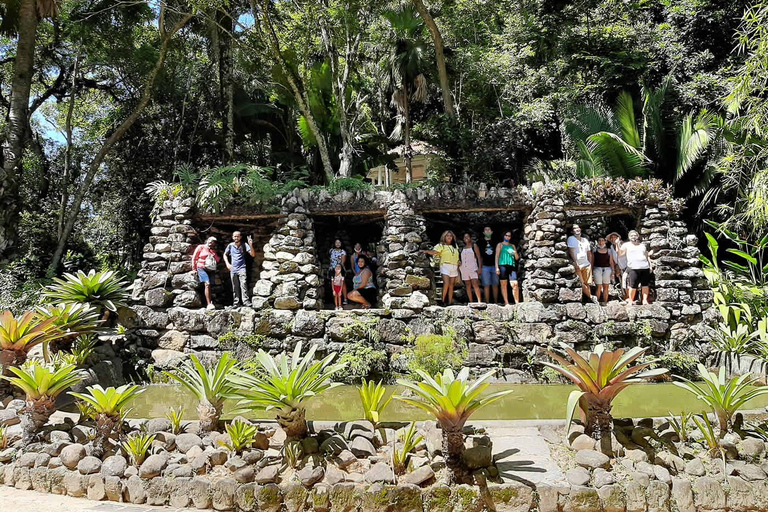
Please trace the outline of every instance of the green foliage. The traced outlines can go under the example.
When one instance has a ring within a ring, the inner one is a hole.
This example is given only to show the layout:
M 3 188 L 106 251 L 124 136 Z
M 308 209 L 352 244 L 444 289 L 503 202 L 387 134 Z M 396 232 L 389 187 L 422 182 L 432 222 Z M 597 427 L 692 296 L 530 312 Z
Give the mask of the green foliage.
M 136 385 L 126 385 L 116 387 L 107 387 L 106 389 L 99 385 L 89 386 L 86 393 L 81 393 L 69 392 L 70 395 L 90 405 L 93 409 L 93 414 L 98 415 L 102 414 L 116 418 L 123 418 L 127 412 L 126 408 L 130 401 L 146 390 Z
M 45 344 L 61 337 L 61 333 L 54 323 L 56 318 L 41 319 L 38 314 L 29 310 L 16 318 L 10 311 L 4 311 L 0 316 L 0 350 L 11 350 L 25 354 L 39 344 Z
M 462 367 L 468 355 L 468 350 L 465 342 L 455 338 L 455 331 L 447 334 L 424 334 L 416 337 L 413 348 L 407 350 L 406 355 L 408 359 L 407 366 L 410 372 L 415 373 L 423 371 L 429 374 L 436 374 L 447 368 L 456 371 Z
M 228 352 L 224 352 L 214 367 L 207 369 L 194 354 L 190 355 L 190 360 L 185 362 L 174 372 L 162 372 L 169 378 L 178 382 L 194 394 L 198 400 L 207 402 L 217 408 L 221 407 L 225 398 L 236 390 L 231 381 L 231 375 L 237 366 L 237 362 Z
M 92 270 L 87 274 L 79 270 L 77 274 L 65 273 L 62 278 L 54 278 L 52 284 L 47 287 L 44 293 L 44 297 L 51 302 L 68 304 L 73 303 L 88 304 L 100 310 L 105 309 L 112 312 L 116 312 L 118 307 L 125 306 L 129 298 L 128 283 L 117 272 L 111 271 L 98 272 Z
M 366 379 L 379 378 L 383 378 L 386 374 L 388 363 L 388 357 L 386 351 L 375 348 L 368 344 L 359 342 L 346 346 L 340 355 L 339 362 L 340 368 L 334 376 L 335 379 L 348 384 L 354 384 Z
M 265 336 L 258 334 L 238 334 L 232 331 L 218 337 L 219 346 L 225 350 L 234 350 L 239 345 L 244 345 L 256 349 L 262 348 L 264 346 Z
M 120 445 L 123 450 L 128 454 L 134 466 L 139 466 L 144 462 L 147 453 L 151 447 L 152 443 L 156 438 L 155 434 L 150 435 L 146 433 L 134 432 L 125 439 Z
M 178 435 L 179 433 L 183 433 L 184 429 L 182 425 L 183 418 L 184 412 L 184 407 L 182 406 L 178 408 L 171 407 L 168 413 L 166 413 L 166 418 L 171 422 L 172 432 L 174 435 Z
M 80 421 L 82 422 L 95 419 L 97 413 L 95 409 L 91 403 L 81 400 L 76 400 L 75 404 L 78 410 L 80 417 Z
M 382 382 L 367 381 L 363 377 L 362 385 L 357 388 L 360 396 L 365 418 L 368 421 L 372 424 L 375 430 L 380 420 L 381 415 L 391 401 L 392 394 L 384 401 L 386 390 Z
M 80 336 L 89 335 L 97 331 L 100 324 L 99 313 L 98 309 L 86 303 L 79 303 L 74 302 L 55 305 L 37 306 L 38 315 L 43 319 L 53 318 L 53 323 L 61 332 L 63 336 L 70 335 Z
M 410 455 L 423 440 L 423 436 L 417 435 L 415 422 L 411 422 L 407 430 L 402 434 L 401 443 L 393 452 L 393 467 L 396 474 L 404 474 L 408 466 Z
M 709 406 L 718 420 L 721 438 L 725 436 L 731 426 L 732 418 L 739 408 L 754 398 L 768 393 L 768 387 L 753 388 L 752 385 L 756 382 L 757 378 L 747 374 L 729 379 L 726 378 L 726 371 L 724 367 L 720 368 L 718 373 L 711 372 L 699 363 L 698 367 L 700 383 L 680 377 L 674 384 L 697 396 L 695 397 Z
M 641 362 L 651 362 L 649 369 L 666 368 L 669 372 L 661 377 L 667 377 L 668 373 L 681 376 L 688 378 L 694 378 L 697 374 L 697 366 L 699 358 L 693 355 L 684 352 L 670 351 L 666 351 L 658 356 L 645 356 L 641 358 Z
M 344 191 L 353 192 L 365 191 L 371 189 L 371 184 L 365 181 L 362 176 L 356 176 L 349 178 L 338 178 L 332 181 L 325 189 L 331 194 L 337 194 Z
M 99 341 L 95 335 L 80 335 L 74 341 L 71 350 L 72 359 L 76 365 L 80 366 L 85 364 L 91 356 L 92 356 Z
M 282 448 L 283 457 L 283 461 L 286 466 L 290 468 L 297 468 L 304 456 L 303 447 L 302 442 L 295 440 L 290 440 L 285 443 Z
M 723 453 L 723 450 L 719 443 L 719 439 L 716 433 L 713 425 L 706 414 L 701 414 L 690 417 L 702 435 L 702 439 L 701 443 L 706 447 L 711 457 L 718 453 Z
M 668 420 L 672 429 L 674 430 L 678 437 L 680 442 L 686 443 L 688 440 L 689 434 L 691 430 L 690 424 L 693 420 L 693 414 L 682 412 L 678 418 L 670 413 Z
M 226 430 L 229 437 L 229 443 L 220 442 L 236 453 L 242 453 L 243 450 L 251 446 L 254 442 L 257 431 L 257 427 L 249 423 L 237 420 L 226 425 Z
M 27 400 L 37 400 L 44 397 L 54 398 L 64 391 L 82 380 L 82 376 L 73 364 L 66 364 L 57 368 L 53 368 L 35 361 L 29 361 L 20 367 L 9 367 L 8 370 L 16 376 L 14 377 L 1 376 L 6 380 L 25 393 Z

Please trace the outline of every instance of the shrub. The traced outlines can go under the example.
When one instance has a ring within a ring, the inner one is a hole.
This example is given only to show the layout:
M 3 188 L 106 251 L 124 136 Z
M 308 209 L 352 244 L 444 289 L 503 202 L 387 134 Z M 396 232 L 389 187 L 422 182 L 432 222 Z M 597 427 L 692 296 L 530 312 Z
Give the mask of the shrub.
M 218 341 L 221 348 L 225 350 L 232 350 L 236 349 L 238 345 L 245 345 L 254 349 L 258 349 L 263 348 L 264 344 L 265 336 L 257 334 L 243 335 L 230 331 L 223 335 L 219 336 Z
M 340 368 L 334 376 L 336 380 L 349 384 L 355 384 L 359 383 L 364 379 L 382 378 L 387 371 L 388 363 L 387 351 L 376 349 L 364 343 L 355 343 L 344 348 L 339 360 L 339 364 Z
M 407 366 L 410 372 L 415 373 L 422 371 L 431 375 L 436 374 L 447 368 L 456 371 L 461 368 L 466 360 L 468 353 L 467 344 L 462 340 L 458 340 L 450 334 L 424 334 L 416 337 L 413 348 L 408 350 L 406 356 L 408 360 Z
M 119 434 L 121 430 L 121 425 L 126 413 L 128 403 L 145 390 L 136 385 L 124 385 L 116 388 L 112 387 L 104 388 L 99 385 L 87 387 L 87 393 L 81 393 L 69 392 L 70 395 L 87 403 L 92 407 L 92 413 L 96 423 L 96 438 L 94 444 L 95 452 L 99 457 L 106 451 L 108 441 L 115 433 Z
M 116 312 L 118 307 L 126 305 L 129 297 L 128 289 L 129 283 L 116 272 L 112 271 L 97 272 L 92 270 L 87 274 L 79 270 L 77 274 L 65 273 L 62 278 L 54 278 L 53 283 L 47 287 L 44 293 L 45 298 L 51 302 L 58 303 L 73 303 L 88 304 L 102 311 L 105 309 L 112 312 Z
M 649 356 L 645 356 L 639 360 L 643 363 L 650 362 L 649 369 L 666 368 L 669 372 L 658 377 L 658 379 L 667 381 L 671 380 L 671 375 L 678 375 L 686 378 L 693 379 L 697 377 L 698 373 L 696 368 L 699 360 L 696 356 L 683 352 L 672 351 L 662 353 L 659 357 Z
M 229 437 L 229 443 L 218 441 L 222 444 L 239 455 L 243 450 L 251 446 L 255 439 L 257 431 L 257 426 L 238 420 L 236 420 L 226 425 L 226 430 Z
M 19 365 L 26 361 L 27 353 L 37 345 L 42 344 L 46 352 L 48 343 L 61 337 L 61 331 L 54 324 L 55 318 L 42 319 L 35 311 L 28 311 L 18 316 L 14 316 L 10 311 L 5 311 L 0 314 L 0 364 L 3 368 L 3 374 L 8 376 L 8 368 Z
M 183 418 L 184 410 L 183 406 L 177 409 L 172 406 L 167 414 L 166 412 L 166 418 L 171 422 L 172 428 L 172 432 L 175 436 L 183 432 L 182 422 Z
M 368 190 L 371 188 L 371 184 L 365 181 L 363 176 L 356 176 L 352 177 L 334 179 L 326 188 L 329 194 L 336 194 L 343 191 L 347 191 L 354 192 Z
M 402 439 L 402 444 L 399 449 L 395 449 L 393 452 L 393 465 L 395 473 L 399 475 L 404 474 L 407 468 L 410 457 L 410 455 L 423 440 L 423 436 L 416 434 L 416 429 L 415 422 L 411 422 L 408 429 L 401 435 Z
M 147 453 L 156 437 L 154 434 L 152 435 L 145 433 L 136 432 L 131 435 L 120 445 L 123 449 L 130 457 L 134 465 L 139 466 L 144 462 Z

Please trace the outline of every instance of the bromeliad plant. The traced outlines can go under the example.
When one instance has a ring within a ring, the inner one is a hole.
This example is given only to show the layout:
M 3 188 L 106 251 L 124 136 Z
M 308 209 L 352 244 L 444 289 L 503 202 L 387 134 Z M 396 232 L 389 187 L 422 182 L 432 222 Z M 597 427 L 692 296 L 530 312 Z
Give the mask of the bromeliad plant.
M 416 434 L 416 427 L 415 422 L 411 422 L 408 429 L 402 434 L 402 443 L 399 447 L 395 446 L 392 453 L 393 461 L 393 467 L 395 474 L 400 475 L 405 473 L 410 459 L 410 455 L 423 440 L 423 436 Z
M 396 382 L 416 394 L 416 397 L 397 395 L 396 399 L 419 408 L 433 415 L 441 426 L 443 434 L 442 447 L 447 466 L 451 470 L 454 480 L 460 483 L 469 481 L 469 474 L 461 461 L 461 456 L 465 449 L 463 431 L 464 425 L 473 413 L 485 406 L 512 392 L 512 390 L 501 391 L 481 397 L 481 393 L 489 386 L 488 381 L 496 371 L 488 372 L 473 382 L 469 380 L 469 368 L 463 368 L 456 376 L 451 369 L 444 370 L 442 374 L 437 374 L 433 377 L 420 369 L 417 373 L 423 379 L 419 382 L 401 379 Z
M 90 405 L 93 409 L 94 418 L 96 423 L 96 435 L 94 447 L 97 454 L 102 455 L 108 447 L 108 440 L 116 435 L 120 435 L 122 428 L 122 423 L 128 411 L 127 404 L 145 390 L 136 385 L 124 385 L 117 388 L 113 387 L 104 388 L 99 385 L 87 387 L 87 393 L 81 393 L 69 392 L 70 395 Z
M 239 455 L 244 449 L 249 447 L 253 444 L 257 431 L 257 426 L 238 420 L 236 420 L 226 425 L 226 430 L 229 437 L 229 443 L 218 441 Z
M 9 375 L 8 368 L 20 365 L 26 361 L 28 352 L 37 345 L 46 344 L 60 337 L 62 332 L 55 326 L 55 318 L 42 319 L 35 311 L 28 311 L 17 317 L 10 311 L 6 310 L 0 316 L 0 364 L 3 368 L 3 375 Z
M 68 303 L 51 306 L 41 306 L 37 308 L 37 313 L 41 319 L 54 319 L 53 324 L 60 330 L 61 334 L 60 338 L 51 347 L 51 351 L 56 352 L 60 347 L 54 346 L 66 342 L 74 338 L 83 335 L 91 335 L 98 331 L 100 323 L 98 309 L 87 304 L 75 303 Z
M 719 429 L 719 438 L 723 438 L 732 426 L 732 419 L 737 410 L 751 400 L 757 397 L 768 393 L 768 387 L 752 387 L 757 378 L 747 374 L 729 379 L 726 378 L 726 368 L 720 367 L 718 374 L 709 371 L 700 363 L 697 367 L 702 383 L 696 383 L 688 379 L 675 376 L 679 380 L 673 384 L 693 394 L 708 405 L 717 418 Z
M 560 345 L 573 362 L 568 362 L 565 358 L 551 351 L 547 352 L 558 364 L 543 362 L 541 363 L 561 373 L 580 388 L 570 393 L 567 404 L 566 421 L 569 426 L 578 406 L 585 426 L 585 433 L 600 441 L 602 451 L 607 455 L 612 455 L 611 436 L 613 420 L 611 414 L 612 402 L 621 391 L 631 385 L 667 372 L 666 368 L 647 369 L 655 364 L 656 360 L 647 361 L 633 365 L 646 352 L 647 348 L 635 347 L 627 351 L 620 349 L 608 352 L 601 343 L 586 358 L 581 356 L 566 344 Z
M 115 313 L 119 307 L 126 305 L 129 297 L 128 287 L 129 283 L 125 280 L 115 271 L 106 271 L 98 272 L 92 270 L 87 274 L 79 270 L 77 274 L 66 273 L 60 278 L 54 278 L 52 284 L 47 287 L 43 294 L 50 302 L 68 304 L 72 303 L 87 304 L 96 308 L 100 313 L 105 310 Z
M 383 412 L 392 400 L 392 394 L 385 400 L 386 389 L 381 381 L 378 382 L 368 381 L 363 377 L 362 385 L 357 388 L 360 396 L 366 420 L 370 422 L 375 430 L 378 429 L 378 425 Z M 387 443 L 385 437 L 383 442 Z M 382 430 L 382 437 L 384 435 Z
M 166 376 L 180 383 L 194 394 L 199 401 L 197 409 L 200 422 L 200 431 L 205 432 L 210 432 L 217 426 L 223 407 L 225 398 L 233 393 L 235 389 L 230 380 L 230 373 L 236 369 L 237 361 L 230 353 L 225 352 L 214 367 L 207 370 L 195 355 L 190 356 L 191 361 L 187 361 L 175 372 L 163 372 Z
M 166 418 L 170 421 L 171 425 L 172 433 L 176 436 L 184 431 L 182 424 L 183 416 L 185 408 L 183 406 L 178 409 L 171 407 L 168 413 L 166 414 Z
M 25 393 L 25 407 L 20 411 L 21 423 L 23 431 L 22 442 L 24 446 L 34 441 L 39 431 L 45 424 L 56 409 L 55 402 L 58 395 L 82 379 L 75 366 L 71 364 L 66 364 L 57 368 L 42 364 L 36 361 L 30 361 L 19 367 L 9 367 L 10 372 L 16 377 L 2 377 Z
M 120 444 L 122 448 L 130 457 L 134 465 L 139 466 L 144 462 L 147 453 L 156 437 L 154 434 L 150 435 L 144 432 L 136 432 L 127 437 L 127 439 Z
M 340 384 L 331 382 L 332 375 L 341 368 L 341 364 L 332 364 L 337 353 L 332 353 L 320 360 L 314 360 L 317 345 L 312 345 L 303 358 L 301 355 L 302 344 L 298 343 L 291 357 L 285 351 L 276 357 L 271 356 L 262 350 L 257 353 L 256 360 L 261 369 L 258 373 L 249 373 L 235 369 L 232 379 L 237 388 L 235 395 L 240 399 L 238 403 L 239 408 L 245 410 L 275 410 L 277 422 L 285 432 L 288 440 L 304 439 L 308 432 L 305 405 L 306 400 Z

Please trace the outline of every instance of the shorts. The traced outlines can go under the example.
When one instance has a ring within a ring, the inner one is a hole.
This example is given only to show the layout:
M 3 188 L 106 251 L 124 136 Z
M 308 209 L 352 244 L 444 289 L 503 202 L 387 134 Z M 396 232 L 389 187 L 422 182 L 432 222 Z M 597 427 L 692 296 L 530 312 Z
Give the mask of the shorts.
M 367 302 L 374 304 L 377 300 L 378 294 L 376 288 L 362 288 L 355 290 L 360 293 Z
M 499 286 L 499 278 L 495 270 L 495 266 L 482 266 L 482 284 L 485 286 Z
M 629 288 L 635 288 L 639 286 L 643 287 L 647 287 L 650 285 L 651 277 L 651 273 L 650 269 L 628 269 L 628 282 Z
M 458 270 L 458 266 L 454 264 L 441 264 L 440 271 L 442 275 L 447 275 L 450 277 L 458 277 L 459 275 Z
M 579 277 L 582 283 L 588 285 L 592 284 L 593 279 L 592 278 L 592 269 L 590 265 L 585 267 L 580 267 L 576 269 L 576 273 Z
M 342 294 L 343 286 L 339 286 L 333 285 L 333 292 L 334 296 L 341 296 Z
M 499 279 L 502 281 L 517 281 L 517 276 L 516 271 L 514 266 L 510 265 L 499 265 Z
M 462 281 L 478 280 L 478 273 L 477 268 L 465 268 L 464 266 L 460 266 L 459 269 L 461 276 Z
M 214 282 L 214 272 L 208 270 L 204 268 L 198 268 L 197 273 L 198 279 L 201 284 L 209 284 Z
M 609 285 L 611 280 L 612 269 L 609 267 L 594 267 L 593 270 L 594 283 L 599 286 L 600 285 Z

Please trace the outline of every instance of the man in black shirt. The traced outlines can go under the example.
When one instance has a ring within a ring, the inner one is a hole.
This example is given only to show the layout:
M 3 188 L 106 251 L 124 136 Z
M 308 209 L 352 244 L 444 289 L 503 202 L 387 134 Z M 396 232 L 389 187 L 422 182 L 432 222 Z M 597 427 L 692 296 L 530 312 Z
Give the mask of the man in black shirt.
M 483 240 L 478 242 L 482 258 L 482 282 L 484 289 L 484 294 L 486 303 L 490 303 L 489 297 L 491 286 L 493 290 L 494 303 L 498 302 L 499 284 L 499 277 L 496 272 L 495 261 L 495 253 L 496 245 L 492 240 L 492 236 L 493 232 L 490 226 L 485 226 L 483 232 Z

